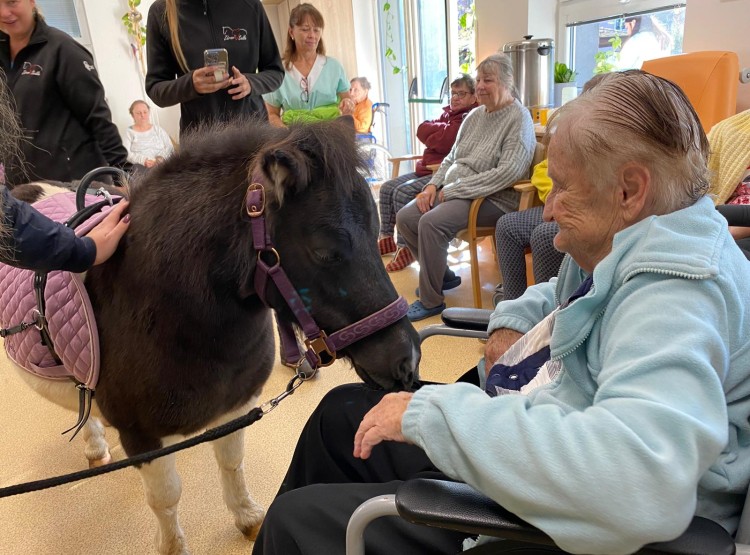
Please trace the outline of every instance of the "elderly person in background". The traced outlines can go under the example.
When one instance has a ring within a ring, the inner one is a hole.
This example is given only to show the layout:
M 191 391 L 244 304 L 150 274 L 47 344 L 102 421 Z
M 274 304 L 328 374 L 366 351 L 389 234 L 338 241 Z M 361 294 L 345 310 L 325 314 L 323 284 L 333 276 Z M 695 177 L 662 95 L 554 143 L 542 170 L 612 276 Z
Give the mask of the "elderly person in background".
M 420 264 L 418 299 L 411 306 L 407 315 L 410 320 L 415 321 L 439 314 L 445 307 L 443 291 L 456 281 L 456 275 L 446 266 L 448 244 L 456 233 L 467 226 L 469 210 L 472 200 L 481 197 L 488 197 L 479 210 L 477 226 L 494 226 L 499 217 L 518 208 L 520 194 L 513 189 L 513 183 L 528 173 L 536 144 L 536 140 L 530 113 L 514 95 L 513 70 L 509 56 L 496 52 L 477 66 L 476 94 L 480 107 L 472 111 L 462 123 L 454 146 L 430 181 L 415 199 L 397 213 L 397 228 L 408 248 Z
M 388 272 L 400 271 L 416 261 L 414 256 L 406 246 L 401 235 L 394 241 L 394 230 L 398 211 L 415 198 L 432 179 L 432 172 L 427 166 L 440 164 L 453 147 L 461 124 L 471 110 L 477 107 L 475 79 L 469 75 L 463 74 L 450 83 L 450 104 L 444 108 L 439 118 L 422 122 L 417 129 L 417 138 L 426 146 L 421 158 L 417 161 L 415 171 L 385 182 L 381 185 L 379 193 L 380 235 L 378 243 L 380 254 L 385 255 L 393 254 L 393 259 L 385 266 Z M 456 287 L 460 282 L 460 277 L 456 276 Z
M 354 103 L 350 97 L 349 86 L 343 67 L 336 59 L 326 55 L 322 35 L 325 20 L 319 10 L 309 3 L 301 3 L 290 12 L 286 46 L 282 59 L 285 70 L 285 76 L 280 88 L 263 96 L 271 124 L 280 127 L 295 123 L 302 123 L 329 120 L 342 115 L 351 115 L 354 109 Z
M 374 103 L 367 97 L 372 86 L 366 77 L 356 77 L 350 80 L 350 98 L 354 104 L 354 108 L 351 114 L 354 120 L 355 130 L 357 133 L 364 134 L 369 133 L 372 125 L 373 117 L 372 109 Z
M 490 370 L 484 390 L 466 383 L 421 386 L 416 393 L 384 393 L 356 383 L 333 390 L 321 402 L 304 429 L 279 495 L 271 506 L 255 546 L 254 554 L 343 553 L 346 521 L 360 503 L 377 495 L 395 493 L 400 481 L 435 470 L 468 483 L 550 536 L 560 548 L 573 553 L 621 554 L 634 552 L 647 543 L 673 539 L 682 533 L 696 514 L 713 520 L 735 533 L 750 478 L 750 377 L 750 288 L 748 263 L 731 238 L 725 222 L 706 195 L 708 143 L 695 112 L 682 91 L 669 81 L 641 72 L 625 72 L 562 107 L 550 122 L 549 173 L 554 185 L 545 205 L 545 219 L 559 223 L 555 245 L 567 254 L 557 279 L 531 287 L 520 299 L 500 303 L 492 316 L 485 356 Z M 419 526 L 392 518 L 378 520 L 365 536 L 367 552 L 394 553 L 458 553 L 464 539 L 461 533 Z
M 135 124 L 127 128 L 123 142 L 128 152 L 128 162 L 150 168 L 162 161 L 174 151 L 170 137 L 163 128 L 150 122 L 150 109 L 147 103 L 142 100 L 136 100 L 130 105 L 129 112 Z

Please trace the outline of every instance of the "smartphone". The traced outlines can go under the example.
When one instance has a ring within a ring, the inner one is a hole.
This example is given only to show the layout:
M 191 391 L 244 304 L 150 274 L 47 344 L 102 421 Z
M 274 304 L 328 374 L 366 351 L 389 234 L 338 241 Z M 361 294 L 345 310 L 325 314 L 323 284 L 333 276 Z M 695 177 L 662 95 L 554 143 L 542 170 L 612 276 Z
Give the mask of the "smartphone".
M 228 73 L 228 53 L 226 49 L 222 48 L 216 49 L 208 49 L 204 50 L 204 65 L 208 67 L 214 67 L 214 75 L 217 82 L 224 80 L 224 75 Z

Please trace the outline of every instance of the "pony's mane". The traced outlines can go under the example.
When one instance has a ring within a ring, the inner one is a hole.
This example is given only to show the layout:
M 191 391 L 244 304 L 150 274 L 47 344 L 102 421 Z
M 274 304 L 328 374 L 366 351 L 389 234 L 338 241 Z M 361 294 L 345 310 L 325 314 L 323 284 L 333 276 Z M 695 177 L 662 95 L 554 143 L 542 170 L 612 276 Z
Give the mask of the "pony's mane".
M 229 160 L 233 153 L 252 153 L 247 163 L 249 169 L 255 167 L 255 162 L 262 152 L 289 147 L 305 152 L 323 173 L 324 179 L 330 183 L 336 183 L 340 193 L 350 195 L 353 188 L 361 182 L 361 172 L 366 171 L 366 163 L 363 152 L 356 146 L 354 128 L 345 121 L 337 121 L 294 125 L 284 129 L 275 128 L 256 117 L 247 117 L 228 122 L 204 123 L 193 127 L 181 140 L 178 156 L 184 163 L 193 160 L 203 160 L 207 163 L 226 157 L 231 164 L 238 160 Z

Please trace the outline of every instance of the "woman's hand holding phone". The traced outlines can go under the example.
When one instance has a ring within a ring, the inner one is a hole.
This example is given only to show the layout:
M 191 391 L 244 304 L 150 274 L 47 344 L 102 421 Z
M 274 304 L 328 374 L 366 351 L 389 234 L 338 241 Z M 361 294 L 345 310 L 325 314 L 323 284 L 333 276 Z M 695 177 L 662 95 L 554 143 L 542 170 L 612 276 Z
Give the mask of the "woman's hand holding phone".
M 217 66 L 205 66 L 205 67 L 194 70 L 192 74 L 192 78 L 194 89 L 200 94 L 209 94 L 230 86 L 231 82 L 230 77 L 227 73 L 217 71 Z
M 233 100 L 239 100 L 251 94 L 252 88 L 246 76 L 239 71 L 235 66 L 232 66 L 232 70 L 233 76 L 230 80 L 230 84 L 235 86 L 232 88 L 227 91 L 232 97 Z

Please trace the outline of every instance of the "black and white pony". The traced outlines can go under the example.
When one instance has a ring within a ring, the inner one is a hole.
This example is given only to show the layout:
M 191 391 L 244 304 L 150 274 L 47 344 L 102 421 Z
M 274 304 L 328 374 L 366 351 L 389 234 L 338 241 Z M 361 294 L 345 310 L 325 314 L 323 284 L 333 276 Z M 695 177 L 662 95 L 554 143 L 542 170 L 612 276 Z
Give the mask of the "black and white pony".
M 259 296 L 260 292 L 282 321 L 294 321 L 294 313 L 271 282 L 264 292 L 255 291 L 257 259 L 245 199 L 250 181 L 263 183 L 267 229 L 280 263 L 313 319 L 328 333 L 343 329 L 394 302 L 398 297 L 377 252 L 378 217 L 371 193 L 360 172 L 362 165 L 351 128 L 336 122 L 280 130 L 248 122 L 205 130 L 183 144 L 180 151 L 133 184 L 130 194 L 132 223 L 113 258 L 89 271 L 85 281 L 96 315 L 101 347 L 101 370 L 92 417 L 83 428 L 87 457 L 93 464 L 109 458 L 100 416 L 118 430 L 125 453 L 130 456 L 153 450 L 246 413 L 257 400 L 272 368 L 275 355 L 272 314 Z M 336 356 L 348 358 L 359 376 L 374 387 L 401 389 L 409 386 L 416 376 L 420 354 L 417 333 L 405 317 L 340 350 Z M 140 467 L 148 503 L 158 519 L 157 548 L 165 554 L 188 552 L 176 511 L 182 490 L 172 454 Z M 265 514 L 248 493 L 243 472 L 243 431 L 214 442 L 224 497 L 239 529 L 253 539 Z M 48 381 L 24 373 L 24 380 L 51 401 L 77 410 L 78 398 L 73 382 Z

